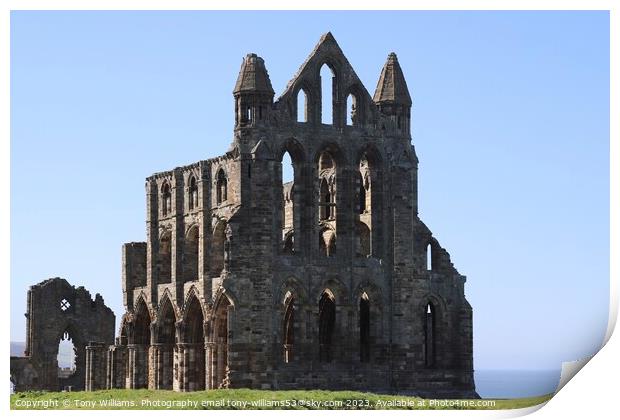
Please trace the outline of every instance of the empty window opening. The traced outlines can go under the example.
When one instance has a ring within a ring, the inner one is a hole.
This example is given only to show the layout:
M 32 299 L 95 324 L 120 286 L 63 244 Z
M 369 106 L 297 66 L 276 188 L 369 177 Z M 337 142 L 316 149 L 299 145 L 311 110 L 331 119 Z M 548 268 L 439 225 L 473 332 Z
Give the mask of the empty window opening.
M 261 106 L 260 105 L 258 109 L 259 111 L 259 118 L 257 119 L 262 120 L 263 118 L 263 107 Z
M 162 214 L 165 216 L 171 213 L 172 209 L 171 198 L 171 194 L 170 187 L 168 183 L 164 183 L 163 187 L 162 188 L 162 200 L 163 204 L 162 209 Z
M 335 234 L 332 234 L 327 245 L 327 255 L 328 257 L 335 256 L 336 254 L 336 238 Z
M 427 367 L 434 366 L 435 362 L 436 347 L 435 344 L 436 335 L 435 332 L 435 313 L 433 305 L 429 302 L 426 307 L 425 322 L 425 327 L 424 331 L 425 335 L 425 363 Z
M 334 160 L 329 152 L 325 151 L 319 157 L 318 165 L 319 185 L 318 210 L 319 210 L 319 220 L 335 219 L 336 215 L 336 199 L 335 195 L 336 191 L 336 169 Z
M 432 248 L 431 244 L 428 244 L 426 250 L 426 269 L 428 270 L 432 270 L 433 268 L 432 259 L 433 257 L 432 252 Z
M 74 342 L 67 331 L 65 331 L 60 339 L 58 347 L 57 359 L 58 367 L 58 378 L 66 378 L 72 375 L 76 369 L 76 354 Z
M 170 283 L 172 280 L 172 271 L 171 234 L 168 230 L 161 237 L 159 241 L 159 247 L 157 257 L 157 261 L 158 283 Z
M 284 329 L 283 334 L 284 338 L 283 342 L 284 352 L 284 363 L 291 363 L 293 354 L 294 334 L 294 326 L 295 310 L 294 306 L 295 300 L 293 296 L 289 297 L 285 308 L 284 321 Z
M 294 240 L 293 233 L 295 221 L 295 198 L 294 200 L 295 188 L 294 182 L 295 176 L 295 170 L 291 156 L 288 151 L 283 154 L 281 166 L 282 183 L 282 197 L 281 220 L 281 228 L 283 244 L 283 249 L 286 253 L 290 253 L 294 252 Z
M 321 86 L 322 103 L 321 122 L 324 124 L 333 124 L 333 110 L 334 94 L 333 94 L 335 82 L 334 74 L 331 68 L 325 63 L 321 68 L 320 72 Z
M 218 172 L 216 179 L 217 179 L 216 184 L 216 194 L 217 204 L 221 204 L 227 200 L 227 178 L 225 173 L 223 169 L 220 169 Z
M 357 177 L 356 193 L 357 203 L 357 213 L 359 213 L 355 232 L 356 234 L 355 251 L 357 256 L 365 257 L 369 257 L 375 253 L 373 249 L 372 233 L 373 227 L 372 202 L 371 175 L 371 168 L 367 154 L 364 153 L 359 162 Z
M 198 226 L 193 226 L 188 232 L 186 236 L 183 258 L 184 280 L 186 282 L 198 280 L 199 266 L 199 231 Z
M 319 249 L 320 255 L 324 256 L 328 256 L 327 243 L 323 233 L 319 235 Z
M 252 120 L 252 111 L 251 107 L 246 107 L 245 118 L 246 118 L 246 122 L 251 122 Z
M 332 229 L 324 229 L 319 236 L 319 250 L 321 255 L 329 257 L 336 255 L 336 237 Z
M 320 200 L 319 204 L 320 214 L 320 219 L 323 220 L 332 219 L 332 196 L 331 191 L 326 178 L 322 178 L 320 186 Z
M 71 305 L 69 301 L 65 298 L 63 298 L 60 303 L 60 307 L 63 312 L 64 312 L 70 309 Z
M 352 126 L 357 125 L 357 102 L 356 98 L 353 94 L 349 94 L 347 98 L 347 104 L 346 123 L 348 126 Z
M 367 294 L 363 293 L 359 302 L 359 323 L 360 345 L 360 362 L 368 362 L 370 359 L 370 302 Z
M 189 180 L 189 209 L 191 210 L 195 208 L 197 206 L 198 202 L 198 191 L 196 179 L 194 176 L 191 176 Z
M 304 89 L 300 89 L 297 94 L 297 122 L 308 122 L 308 95 Z
M 332 360 L 332 340 L 334 331 L 336 310 L 334 298 L 332 294 L 326 291 L 322 295 L 319 304 L 319 357 L 320 361 L 329 362 Z
M 398 116 L 397 119 L 397 128 L 400 129 L 401 129 L 401 116 Z
M 360 161 L 359 170 L 360 177 L 359 180 L 360 183 L 359 188 L 359 205 L 360 215 L 365 213 L 372 214 L 372 200 L 371 177 L 371 167 L 368 161 L 366 154 L 365 153 Z M 366 221 L 370 224 L 370 219 Z
M 284 154 L 282 158 L 282 179 L 283 183 L 293 182 L 294 178 L 294 169 L 292 159 L 290 155 L 287 150 Z
M 284 238 L 283 251 L 283 252 L 287 254 L 291 254 L 294 253 L 295 249 L 294 231 L 290 230 L 292 231 L 287 232 Z

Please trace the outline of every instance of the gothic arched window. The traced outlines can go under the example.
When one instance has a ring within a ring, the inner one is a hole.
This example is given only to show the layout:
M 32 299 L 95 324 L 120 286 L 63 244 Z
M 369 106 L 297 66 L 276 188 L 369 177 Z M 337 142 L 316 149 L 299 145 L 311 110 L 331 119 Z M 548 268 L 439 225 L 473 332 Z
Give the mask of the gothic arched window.
M 367 293 L 363 293 L 359 302 L 359 323 L 360 345 L 360 362 L 368 362 L 370 359 L 370 302 Z
M 308 95 L 307 93 L 303 88 L 298 91 L 297 96 L 297 114 L 296 118 L 297 122 L 308 122 L 309 118 L 309 109 L 308 104 L 309 106 Z
M 336 83 L 335 71 L 327 64 L 322 65 L 320 70 L 321 90 L 322 99 L 321 104 L 321 123 L 330 125 L 334 123 L 334 102 Z
M 216 188 L 217 192 L 216 191 L 217 204 L 221 204 L 223 202 L 227 200 L 227 178 L 225 173 L 223 169 L 220 169 L 217 174 Z
M 163 216 L 166 216 L 171 213 L 172 209 L 171 196 L 171 192 L 169 184 L 166 181 L 162 187 L 162 212 Z
M 425 353 L 425 363 L 427 367 L 432 367 L 435 363 L 436 348 L 435 319 L 435 309 L 432 303 L 428 302 L 426 306 L 425 315 L 424 331 L 425 335 L 425 347 L 424 345 Z
M 335 324 L 335 318 L 336 312 L 334 296 L 327 290 L 322 295 L 319 304 L 319 342 L 320 352 L 319 357 L 320 361 L 330 362 L 332 358 L 332 341 Z
M 284 347 L 284 363 L 290 363 L 292 359 L 294 339 L 294 323 L 295 307 L 294 309 L 295 300 L 293 296 L 290 296 L 287 300 L 284 316 L 284 329 L 283 333 L 284 337 L 283 343 Z
M 432 270 L 433 268 L 433 252 L 431 244 L 429 243 L 426 248 L 426 269 L 428 270 Z
M 193 209 L 197 206 L 198 202 L 198 191 L 196 179 L 193 175 L 189 179 L 189 209 L 191 210 Z

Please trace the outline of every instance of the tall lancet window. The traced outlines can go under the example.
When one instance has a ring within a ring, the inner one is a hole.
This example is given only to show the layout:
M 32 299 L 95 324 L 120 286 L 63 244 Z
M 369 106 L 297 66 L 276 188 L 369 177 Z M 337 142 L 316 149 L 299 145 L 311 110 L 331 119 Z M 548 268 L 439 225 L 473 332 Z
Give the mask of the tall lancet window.
M 298 91 L 297 96 L 297 122 L 304 122 L 302 123 L 308 122 L 309 113 L 308 112 L 308 96 L 305 90 L 303 88 Z
M 328 220 L 335 219 L 336 213 L 336 167 L 333 159 L 329 152 L 325 151 L 320 155 L 318 167 L 319 183 L 319 220 Z
M 327 289 L 322 295 L 319 304 L 319 344 L 320 352 L 319 357 L 320 361 L 329 362 L 332 360 L 332 342 L 335 323 L 335 319 L 336 311 L 334 297 Z
M 435 335 L 435 311 L 432 303 L 428 302 L 426 306 L 425 322 L 425 326 L 424 330 L 425 334 L 425 363 L 427 367 L 431 367 L 435 365 L 436 348 L 435 343 L 436 338 Z
M 324 124 L 333 124 L 333 115 L 334 107 L 333 103 L 335 83 L 335 75 L 333 70 L 329 65 L 325 64 L 320 69 L 322 104 L 321 111 L 321 122 Z
M 360 158 L 359 169 L 356 179 L 356 199 L 357 203 L 356 213 L 358 213 L 355 229 L 356 249 L 355 251 L 357 256 L 368 257 L 372 255 L 372 212 L 372 192 L 370 188 L 371 169 L 375 171 L 375 167 L 371 168 L 366 153 Z
M 426 269 L 428 270 L 432 270 L 433 268 L 432 259 L 433 261 L 433 256 L 432 247 L 430 243 L 427 245 L 426 252 Z
M 170 186 L 166 181 L 162 187 L 162 216 L 166 216 L 171 213 L 172 209 L 171 198 L 171 193 Z
M 189 186 L 188 190 L 189 196 L 189 206 L 188 206 L 190 210 L 194 209 L 197 205 L 198 201 L 198 191 L 196 179 L 194 176 L 191 176 L 189 180 Z
M 227 188 L 227 180 L 226 175 L 223 169 L 220 169 L 217 174 L 216 189 L 216 194 L 217 204 L 220 204 L 226 201 L 228 193 Z
M 357 209 L 359 214 L 363 214 L 365 210 L 366 202 L 365 204 L 366 198 L 366 192 L 364 188 L 363 181 L 361 173 L 360 173 L 357 180 L 358 184 L 358 192 L 357 196 L 358 200 L 358 209 Z
M 293 253 L 295 250 L 295 234 L 294 230 L 295 220 L 295 200 L 294 196 L 295 192 L 294 188 L 295 170 L 290 154 L 286 151 L 282 158 L 281 168 L 282 180 L 282 206 L 281 213 L 282 223 L 281 227 L 282 231 L 283 249 L 284 253 Z
M 360 346 L 360 362 L 368 362 L 370 359 L 370 302 L 367 293 L 363 293 L 359 302 L 359 324 Z
M 353 126 L 358 125 L 358 121 L 357 108 L 357 97 L 352 93 L 347 96 L 347 101 L 346 126 Z
M 294 323 L 295 307 L 294 309 L 295 300 L 293 296 L 289 294 L 284 302 L 286 302 L 284 318 L 284 329 L 283 334 L 284 338 L 283 342 L 284 350 L 284 363 L 289 363 L 292 361 L 294 338 Z

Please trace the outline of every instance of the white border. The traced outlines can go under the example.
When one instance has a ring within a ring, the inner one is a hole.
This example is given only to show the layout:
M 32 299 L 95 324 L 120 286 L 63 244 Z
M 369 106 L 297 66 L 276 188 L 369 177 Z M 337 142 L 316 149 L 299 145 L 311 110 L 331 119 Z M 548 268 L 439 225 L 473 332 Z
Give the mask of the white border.
M 541 0 L 502 1 L 484 0 L 465 1 L 451 0 L 423 1 L 419 0 L 393 1 L 388 4 L 363 0 L 348 4 L 331 0 L 316 0 L 305 3 L 295 3 L 279 0 L 237 0 L 233 4 L 191 0 L 106 0 L 79 1 L 5 0 L 0 7 L 0 94 L 1 101 L 0 110 L 0 197 L 4 198 L 0 203 L 1 261 L 2 279 L 0 289 L 4 298 L 3 312 L 6 320 L 10 319 L 10 221 L 9 217 L 10 167 L 10 80 L 9 76 L 10 42 L 10 10 L 281 10 L 334 10 L 349 9 L 353 6 L 359 10 L 609 10 L 611 21 L 610 57 L 611 61 L 610 82 L 611 93 L 610 104 L 610 236 L 610 312 L 605 341 L 609 340 L 605 346 L 579 374 L 579 379 L 569 382 L 547 405 L 545 409 L 537 411 L 540 407 L 507 411 L 439 411 L 409 412 L 404 411 L 360 412 L 337 412 L 338 417 L 388 415 L 392 418 L 417 416 L 451 418 L 473 417 L 482 418 L 499 418 L 523 415 L 536 411 L 536 418 L 574 417 L 603 419 L 612 417 L 617 397 L 616 379 L 620 375 L 618 356 L 620 345 L 617 335 L 612 337 L 618 313 L 618 292 L 619 232 L 620 199 L 619 165 L 620 149 L 618 77 L 620 68 L 618 64 L 619 26 L 618 6 L 614 0 L 567 1 Z M 54 419 L 73 415 L 84 417 L 84 412 L 47 411 L 44 415 Z M 33 412 L 9 411 L 7 400 L 1 409 L 16 418 L 30 418 Z M 0 355 L 5 361 L 3 370 L 8 377 L 9 345 L 5 342 Z M 284 411 L 247 413 L 264 418 L 291 414 Z M 89 411 L 87 415 L 99 418 L 109 417 L 111 413 L 103 411 Z M 210 414 L 232 419 L 238 415 L 233 411 L 215 413 L 211 410 Z M 329 412 L 299 412 L 294 415 L 309 418 Z M 10 337 L 8 321 L 0 325 L 1 336 Z M 171 415 L 165 412 L 149 411 L 148 416 L 159 418 Z M 205 413 L 183 412 L 183 416 L 205 416 Z M 125 411 L 112 414 L 125 416 L 141 414 Z

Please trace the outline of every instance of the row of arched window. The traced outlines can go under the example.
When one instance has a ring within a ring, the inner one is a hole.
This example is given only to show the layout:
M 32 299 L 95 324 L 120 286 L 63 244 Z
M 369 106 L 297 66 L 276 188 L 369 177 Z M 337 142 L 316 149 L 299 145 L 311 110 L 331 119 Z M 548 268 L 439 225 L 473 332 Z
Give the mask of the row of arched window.
M 220 168 L 216 175 L 215 195 L 217 205 L 224 203 L 228 200 L 228 181 L 227 176 L 223 168 Z M 187 189 L 188 193 L 187 200 L 187 209 L 191 211 L 199 206 L 198 189 L 197 181 L 195 176 L 191 175 L 188 180 Z M 164 217 L 172 214 L 172 192 L 170 184 L 168 182 L 164 182 L 161 188 L 161 213 Z
M 334 355 L 333 341 L 337 314 L 334 296 L 330 290 L 326 290 L 322 293 L 319 303 L 318 337 L 319 349 L 319 360 L 325 362 L 331 362 Z M 358 345 L 360 362 L 366 363 L 371 361 L 371 350 L 373 341 L 371 335 L 371 303 L 367 293 L 362 293 L 358 303 L 359 316 L 358 333 L 359 340 Z M 296 314 L 296 299 L 289 291 L 286 296 L 283 323 L 283 363 L 293 363 L 294 347 L 296 332 L 295 324 Z M 435 313 L 435 306 L 429 301 L 426 305 L 423 319 L 424 341 L 423 349 L 425 365 L 429 367 L 434 366 L 436 359 L 437 337 Z
M 159 306 L 155 329 L 151 328 L 153 320 L 144 299 L 139 298 L 134 309 L 134 317 L 131 323 L 123 322 L 121 330 L 121 343 L 131 344 L 136 357 L 145 363 L 134 366 L 135 371 L 132 376 L 129 371 L 125 371 L 135 388 L 147 387 L 149 370 L 155 370 L 156 389 L 171 389 L 176 379 L 182 390 L 189 391 L 218 388 L 225 381 L 229 361 L 230 313 L 233 307 L 232 302 L 224 294 L 218 299 L 211 317 L 206 318 L 200 302 L 195 294 L 190 294 L 186 303 L 182 319 L 177 319 L 170 298 L 164 298 Z M 318 305 L 319 316 L 317 332 L 318 348 L 318 360 L 327 363 L 334 361 L 338 354 L 335 347 L 338 342 L 336 327 L 339 315 L 333 293 L 327 288 L 321 295 Z M 296 298 L 289 291 L 284 298 L 282 353 L 283 363 L 295 365 L 303 360 L 295 356 L 295 343 L 300 333 L 297 319 L 305 318 L 298 315 Z M 377 322 L 373 317 L 372 303 L 367 293 L 363 293 L 358 300 L 359 320 L 357 325 L 358 333 L 358 358 L 361 363 L 373 363 L 373 324 Z M 426 304 L 423 319 L 423 359 L 427 368 L 436 366 L 441 349 L 439 337 L 441 333 L 438 322 L 440 317 L 433 302 L 429 300 Z M 154 343 L 158 354 L 152 366 L 148 348 Z M 185 361 L 182 365 L 175 363 L 175 354 Z M 208 373 L 205 369 L 207 359 L 211 363 Z M 205 320 L 210 326 L 205 329 Z
M 155 370 L 156 389 L 172 389 L 174 379 L 178 382 L 181 389 L 185 391 L 194 391 L 208 388 L 212 389 L 220 387 L 225 379 L 228 365 L 228 319 L 232 304 L 225 295 L 221 296 L 211 319 L 212 327 L 207 330 L 211 333 L 206 336 L 204 327 L 205 319 L 201 305 L 197 296 L 193 294 L 188 298 L 179 336 L 175 333 L 177 321 L 174 309 L 169 298 L 164 298 L 160 306 L 155 330 L 151 329 L 151 316 L 147 306 L 143 299 L 139 299 L 134 310 L 134 321 L 130 324 L 123 324 L 121 336 L 139 352 L 138 356 L 145 362 L 136 367 L 134 388 L 147 387 L 149 370 Z M 148 348 L 154 342 L 159 352 L 158 360 L 150 360 Z M 175 363 L 174 353 L 186 361 L 184 365 Z M 212 364 L 207 378 L 205 367 L 206 360 L 211 360 Z M 208 341 L 212 343 L 207 350 L 204 345 Z M 178 344 L 182 344 L 178 349 L 174 346 Z M 129 376 L 129 370 L 124 373 Z M 148 366 L 155 361 L 154 365 Z
M 183 240 L 181 259 L 177 259 L 182 266 L 182 278 L 183 282 L 195 281 L 199 278 L 199 259 L 201 242 L 200 239 L 200 230 L 198 225 L 194 225 L 188 229 Z M 225 267 L 226 261 L 226 224 L 223 222 L 218 222 L 211 237 L 211 250 L 210 257 L 207 262 L 210 275 L 217 277 Z M 160 284 L 172 282 L 172 234 L 170 230 L 166 230 L 159 238 L 159 246 L 156 255 L 156 262 L 157 282 Z
M 326 150 L 320 154 L 317 164 L 318 188 L 316 199 L 318 234 L 318 247 L 320 255 L 331 257 L 336 255 L 338 196 L 338 168 L 333 154 Z M 355 256 L 366 257 L 372 255 L 372 215 L 373 211 L 372 188 L 373 171 L 377 172 L 377 168 L 373 168 L 365 153 L 360 160 L 358 175 L 355 179 L 356 183 L 356 190 L 353 197 L 354 202 L 355 244 Z M 287 150 L 283 156 L 282 162 L 290 163 L 290 170 L 289 177 L 293 178 L 292 185 L 288 182 L 284 184 L 282 191 L 282 227 L 283 249 L 286 253 L 295 253 L 295 216 L 299 210 L 301 197 L 295 199 L 298 192 L 294 184 L 296 179 L 295 166 Z M 284 175 L 289 168 L 283 165 Z
M 325 63 L 320 68 L 319 74 L 321 85 L 321 90 L 320 95 L 321 99 L 320 108 L 313 107 L 315 98 L 310 92 L 308 88 L 302 85 L 297 91 L 296 104 L 297 112 L 295 121 L 304 123 L 310 122 L 313 117 L 311 110 L 319 110 L 321 117 L 321 123 L 330 125 L 334 124 L 335 120 L 334 115 L 338 113 L 338 109 L 335 105 L 338 97 L 338 87 L 337 78 L 334 70 L 329 64 Z M 355 89 L 352 89 L 347 96 L 346 105 L 346 113 L 345 124 L 349 126 L 354 126 L 358 125 L 361 119 L 359 113 L 361 109 L 360 104 L 360 95 L 355 93 Z
M 318 212 L 317 216 L 318 248 L 321 255 L 332 257 L 336 255 L 338 196 L 338 168 L 333 154 L 326 149 L 320 155 L 317 163 L 318 185 L 318 193 L 316 200 Z M 354 231 L 355 239 L 355 255 L 361 257 L 373 255 L 372 242 L 373 181 L 376 177 L 377 168 L 372 166 L 365 153 L 360 160 L 358 173 L 355 179 L 356 189 L 353 197 L 355 213 L 355 227 Z M 291 161 L 290 167 L 292 171 L 292 181 L 282 188 L 282 209 L 281 213 L 282 249 L 285 253 L 293 253 L 297 251 L 296 247 L 295 232 L 299 230 L 301 221 L 298 213 L 302 198 L 296 196 L 300 195 L 295 185 L 295 166 L 288 151 L 283 154 L 283 161 Z M 225 203 L 228 199 L 228 180 L 224 169 L 220 168 L 216 173 L 215 188 L 215 198 L 217 204 Z M 187 189 L 188 210 L 194 210 L 199 204 L 197 179 L 193 175 L 188 178 Z M 169 216 L 172 212 L 172 204 L 171 189 L 169 182 L 163 182 L 161 189 L 161 204 L 162 216 Z M 165 243 L 162 248 L 165 252 L 168 247 Z M 164 268 L 164 276 L 167 276 Z

